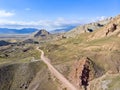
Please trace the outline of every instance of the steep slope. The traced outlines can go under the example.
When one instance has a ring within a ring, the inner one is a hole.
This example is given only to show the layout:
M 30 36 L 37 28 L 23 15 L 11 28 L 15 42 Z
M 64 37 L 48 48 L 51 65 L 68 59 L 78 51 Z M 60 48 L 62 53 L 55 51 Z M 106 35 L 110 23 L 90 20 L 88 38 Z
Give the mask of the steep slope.
M 85 87 L 83 88 L 87 88 L 89 84 L 89 81 L 93 80 L 94 78 L 99 77 L 97 76 L 101 74 L 99 73 L 103 71 L 96 65 L 94 65 L 96 64 L 92 62 L 89 58 L 85 57 L 84 57 L 80 60 L 76 61 L 76 62 L 73 66 L 73 68 L 71 72 L 70 71 L 69 79 L 70 79 L 72 83 L 75 83 L 73 84 L 77 87 L 81 87 L 80 88 L 83 86 Z
M 49 72 L 45 64 L 41 61 L 37 61 L 37 62 L 24 63 L 20 63 L 14 64 L 4 65 L 0 66 L 0 90 L 27 90 L 37 75 L 38 77 L 36 81 L 36 82 L 40 82 L 37 84 L 39 84 L 37 88 L 39 88 L 34 90 L 56 90 L 57 88 L 57 82 L 54 81 L 54 83 L 52 79 L 48 79 L 50 78 Z M 28 90 L 32 90 L 34 89 L 30 89 Z
M 42 42 L 52 40 L 56 37 L 58 36 L 54 34 L 52 34 L 46 30 L 44 29 L 40 29 L 42 30 L 37 30 L 39 31 L 35 32 L 26 39 L 33 39 L 35 41 Z
M 82 33 L 89 32 L 93 32 L 95 30 L 99 29 L 103 27 L 108 23 L 110 22 L 111 19 L 112 21 L 112 17 L 101 21 L 96 22 L 83 25 L 81 25 L 69 31 L 64 35 L 67 37 L 76 37 L 74 36 L 78 35 Z
M 81 59 L 84 57 L 88 57 L 91 61 L 93 63 L 92 67 L 95 65 L 96 69 L 92 69 L 93 71 L 93 75 L 92 79 L 88 81 L 88 84 L 87 89 L 94 90 L 113 90 L 113 88 L 117 88 L 119 90 L 120 88 L 117 83 L 120 83 L 120 81 L 116 80 L 116 78 L 120 79 L 118 78 L 120 77 L 115 75 L 118 74 L 119 76 L 120 69 L 120 40 L 119 33 L 120 27 L 119 29 L 120 24 L 119 19 L 120 21 L 120 16 L 114 17 L 116 18 L 111 19 L 109 23 L 97 30 L 91 33 L 83 33 L 79 34 L 74 36 L 76 37 L 66 38 L 54 42 L 48 43 L 46 43 L 42 46 L 41 47 L 45 52 L 50 59 L 52 64 L 67 78 L 74 84 L 79 86 L 80 79 L 79 77 L 81 72 L 84 71 L 84 60 Z M 106 84 L 109 88 L 104 89 L 100 89 L 104 87 L 105 86 L 100 86 L 101 84 L 106 86 Z M 108 82 L 105 80 L 101 80 L 101 76 L 102 78 L 105 74 L 105 78 L 103 78 L 108 80 Z M 106 75 L 106 74 L 108 71 L 111 76 L 112 74 L 112 77 L 108 75 L 108 79 Z M 74 77 L 76 72 L 76 68 L 77 68 L 77 79 Z M 106 36 L 106 31 L 107 31 L 109 30 L 108 34 Z M 77 62 L 76 61 L 78 62 L 74 65 L 73 63 Z M 99 35 L 97 36 L 94 38 L 95 35 Z M 110 79 L 110 81 L 112 82 L 108 83 Z M 97 89 L 96 89 L 97 87 L 101 87 Z M 76 67 L 75 68 L 71 68 L 74 67 Z M 71 75 L 71 77 L 68 76 Z M 90 88 L 89 86 L 90 84 Z M 80 64 L 82 65 L 79 65 Z M 70 74 L 71 73 L 73 74 Z M 97 83 L 98 82 L 100 83 Z
M 56 89 L 60 88 L 60 83 L 56 80 L 54 80 L 54 76 L 50 73 L 47 67 L 39 58 L 40 53 L 35 49 L 31 46 L 23 45 L 19 44 L 17 47 L 17 45 L 9 46 L 11 45 L 7 46 L 0 47 L 0 90 L 27 90 L 35 80 L 37 84 L 38 84 L 35 90 L 58 90 Z M 32 90 L 34 89 L 30 89 L 28 90 Z
M 104 37 L 108 37 L 114 35 L 120 37 L 120 15 L 119 15 L 114 18 L 106 25 L 97 32 L 96 32 L 89 37 L 91 41 L 92 40 L 97 39 Z
M 54 68 L 52 64 L 49 62 L 50 60 L 44 56 L 44 52 L 38 48 L 37 48 L 41 53 L 41 58 L 43 61 L 48 67 L 51 72 L 52 74 L 53 72 L 53 74 L 56 78 L 62 82 L 62 84 L 67 88 L 65 89 L 73 90 L 77 90 L 77 88 L 68 81 L 62 74 L 58 72 L 58 70 Z
M 39 62 L 39 64 L 35 63 L 22 63 L 20 64 L 16 64 L 4 65 L 0 66 L 0 90 L 17 90 L 15 89 L 19 90 L 23 90 L 27 89 L 30 83 L 35 75 L 38 71 L 39 69 L 36 68 L 41 68 L 42 63 L 41 66 Z

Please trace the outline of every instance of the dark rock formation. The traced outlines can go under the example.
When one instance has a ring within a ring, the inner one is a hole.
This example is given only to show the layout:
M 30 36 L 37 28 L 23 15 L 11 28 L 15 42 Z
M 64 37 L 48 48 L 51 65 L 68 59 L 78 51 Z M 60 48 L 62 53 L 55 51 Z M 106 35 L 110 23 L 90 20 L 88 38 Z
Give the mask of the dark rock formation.
M 114 32 L 117 28 L 117 25 L 113 23 L 113 24 L 109 26 L 111 27 L 109 27 L 107 32 L 106 33 L 106 37 L 110 32 Z
M 93 32 L 93 30 L 88 28 L 87 31 L 92 32 Z
M 3 46 L 11 44 L 12 43 L 7 42 L 3 40 L 0 41 L 0 46 Z
M 120 37 L 120 15 L 116 16 L 116 17 L 111 19 L 109 23 L 100 29 L 95 33 L 90 35 L 89 38 L 89 40 L 99 39 L 105 37 L 116 36 Z
M 81 25 L 71 30 L 66 33 L 65 34 L 66 37 L 75 37 L 75 36 L 80 34 L 83 33 L 89 33 L 95 31 L 93 30 L 97 30 L 103 27 L 109 23 L 112 18 L 110 18 L 100 21 L 95 22 L 83 25 Z
M 83 86 L 85 90 L 87 90 L 87 86 L 89 85 L 89 81 L 94 80 L 92 79 L 96 78 L 96 74 L 97 74 L 96 68 L 99 68 L 97 67 L 96 66 L 94 62 L 93 64 L 93 60 L 92 62 L 89 58 L 85 57 L 83 57 L 81 60 L 77 61 L 73 67 L 73 68 L 69 76 L 69 78 L 73 84 L 77 86 L 78 87 L 79 87 Z
M 89 65 L 84 65 L 84 67 L 82 71 L 82 75 L 80 77 L 81 81 L 81 85 L 86 86 L 88 86 L 89 75 L 90 69 L 89 70 Z

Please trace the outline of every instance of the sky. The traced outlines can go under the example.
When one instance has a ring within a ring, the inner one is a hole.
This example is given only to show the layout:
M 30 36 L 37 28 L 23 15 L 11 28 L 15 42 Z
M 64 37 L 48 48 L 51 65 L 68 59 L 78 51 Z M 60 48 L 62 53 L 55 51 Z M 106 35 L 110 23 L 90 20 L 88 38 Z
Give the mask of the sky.
M 97 20 L 101 20 L 108 17 L 115 16 L 119 14 L 120 14 L 120 0 L 0 0 L 0 28 L 36 28 L 40 29 L 42 28 L 50 30 L 55 29 L 59 29 L 67 26 L 84 24 L 85 23 L 92 22 Z

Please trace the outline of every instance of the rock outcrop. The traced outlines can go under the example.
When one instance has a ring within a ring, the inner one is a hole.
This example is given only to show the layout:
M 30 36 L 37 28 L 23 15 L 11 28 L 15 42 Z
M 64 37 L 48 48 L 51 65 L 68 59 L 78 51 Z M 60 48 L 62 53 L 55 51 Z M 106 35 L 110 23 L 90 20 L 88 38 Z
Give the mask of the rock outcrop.
M 95 68 L 94 64 L 89 58 L 85 57 L 84 58 L 80 59 L 82 60 L 76 61 L 75 65 L 74 65 L 72 70 L 69 76 L 70 81 L 75 85 L 78 87 L 80 87 L 84 86 L 84 88 L 87 88 L 88 84 L 89 86 L 89 81 L 90 81 L 95 78 L 96 71 Z
M 110 22 L 111 19 L 112 21 L 112 18 L 110 18 L 100 21 L 98 21 L 96 22 L 83 25 L 81 25 L 69 31 L 64 35 L 67 37 L 75 37 L 77 35 L 82 34 L 80 33 L 93 32 L 95 30 L 97 30 L 103 27 Z
M 106 25 L 102 28 L 100 29 L 95 33 L 91 35 L 90 34 L 90 38 L 89 36 L 90 40 L 99 39 L 99 38 L 108 37 L 114 35 L 119 37 L 120 35 L 120 15 L 119 15 L 114 18 Z

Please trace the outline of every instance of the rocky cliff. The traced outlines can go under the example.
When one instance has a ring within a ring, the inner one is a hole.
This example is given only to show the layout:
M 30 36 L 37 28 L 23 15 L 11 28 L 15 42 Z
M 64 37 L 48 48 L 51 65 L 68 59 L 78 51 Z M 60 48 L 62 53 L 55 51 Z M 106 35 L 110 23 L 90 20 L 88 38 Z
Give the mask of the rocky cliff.
M 104 20 L 91 23 L 83 25 L 81 25 L 69 31 L 64 35 L 67 37 L 75 37 L 77 35 L 82 34 L 80 33 L 93 32 L 95 30 L 97 30 L 103 27 L 107 24 L 112 20 L 112 16 L 111 18 L 108 18 Z
M 120 15 L 119 15 L 114 18 L 106 25 L 102 28 L 98 30 L 99 31 L 93 34 L 89 37 L 91 39 L 89 40 L 99 39 L 100 38 L 112 36 L 112 35 L 120 37 Z
M 99 74 L 100 71 L 97 70 L 101 70 L 102 73 L 102 70 L 98 67 L 94 64 L 96 63 L 93 63 L 93 61 L 86 57 L 84 57 L 80 59 L 81 60 L 76 61 L 74 65 L 73 64 L 73 68 L 70 73 L 69 76 L 70 81 L 77 87 L 80 88 L 82 88 L 83 85 L 84 88 L 88 88 L 86 87 L 88 86 L 90 81 L 97 77 L 101 76 L 102 74 L 103 73 Z

